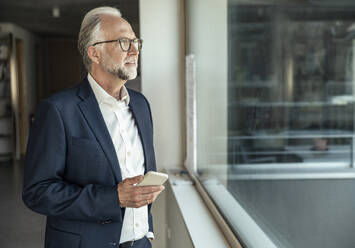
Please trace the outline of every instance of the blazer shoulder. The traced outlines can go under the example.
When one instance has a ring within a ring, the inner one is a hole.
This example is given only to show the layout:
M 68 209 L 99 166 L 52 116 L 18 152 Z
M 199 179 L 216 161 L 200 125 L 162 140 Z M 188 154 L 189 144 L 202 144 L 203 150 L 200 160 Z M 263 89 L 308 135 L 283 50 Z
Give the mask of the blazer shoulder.
M 79 85 L 75 85 L 74 87 L 66 89 L 57 93 L 56 93 L 45 99 L 43 101 L 48 103 L 53 104 L 60 108 L 61 107 L 68 105 L 76 104 L 76 103 L 80 101 L 77 95 L 78 90 L 80 86 L 80 83 Z
M 145 96 L 141 93 L 137 91 L 127 88 L 127 90 L 131 99 L 133 99 L 138 102 L 145 102 L 148 106 L 149 104 L 149 102 Z

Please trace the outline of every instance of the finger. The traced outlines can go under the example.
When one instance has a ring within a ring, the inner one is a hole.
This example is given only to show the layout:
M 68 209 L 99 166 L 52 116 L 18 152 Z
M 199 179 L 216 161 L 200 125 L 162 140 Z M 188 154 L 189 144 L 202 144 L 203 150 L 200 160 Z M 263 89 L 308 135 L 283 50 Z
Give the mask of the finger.
M 152 202 L 156 202 L 155 201 L 160 193 L 161 192 L 157 192 L 153 194 L 152 195 L 150 200 L 148 200 L 149 204 L 154 203 Z
M 148 206 L 148 205 L 153 203 L 154 201 L 154 199 L 150 199 L 152 200 L 145 200 L 138 203 L 137 206 L 141 207 L 144 206 Z
M 144 195 L 136 196 L 134 200 L 129 201 L 126 203 L 128 207 L 137 208 L 148 205 L 154 202 L 156 199 L 158 195 L 157 193 L 155 193 L 148 195 Z
M 121 194 L 119 194 L 120 200 L 121 204 L 122 203 L 125 201 L 129 201 L 134 203 L 146 200 L 151 200 L 155 197 L 156 197 L 162 192 L 161 190 L 155 191 L 157 189 L 153 187 L 154 191 L 149 190 L 148 188 L 138 187 L 129 187 L 131 188 L 122 189 Z
M 139 183 L 143 180 L 144 176 L 143 178 L 143 175 L 139 175 L 134 177 L 128 178 L 127 178 L 124 180 L 127 184 L 132 185 Z
M 134 189 L 137 190 L 137 192 L 139 192 L 143 194 L 150 194 L 156 192 L 161 192 L 166 187 L 162 186 L 139 186 Z
M 143 198 L 139 197 L 139 200 L 136 196 L 135 198 L 124 201 L 122 205 L 121 203 L 121 207 L 131 207 L 135 208 L 140 207 L 145 205 L 145 203 L 149 201 L 149 198 Z
M 162 191 L 154 193 L 154 195 L 152 201 L 153 203 L 155 201 L 161 192 Z
M 154 196 L 158 193 L 155 192 L 154 193 L 146 194 L 136 194 L 129 199 L 130 202 L 134 203 L 138 203 L 148 201 L 152 202 L 151 201 L 156 197 Z

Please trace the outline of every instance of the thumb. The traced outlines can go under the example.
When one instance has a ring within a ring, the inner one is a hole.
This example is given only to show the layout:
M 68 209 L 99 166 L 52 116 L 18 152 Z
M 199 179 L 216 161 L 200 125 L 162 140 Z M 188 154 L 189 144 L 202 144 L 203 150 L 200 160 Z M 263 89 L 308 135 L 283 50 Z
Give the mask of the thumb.
M 125 181 L 130 185 L 133 185 L 139 183 L 143 180 L 144 177 L 141 175 L 137 176 L 129 178 L 128 177 Z

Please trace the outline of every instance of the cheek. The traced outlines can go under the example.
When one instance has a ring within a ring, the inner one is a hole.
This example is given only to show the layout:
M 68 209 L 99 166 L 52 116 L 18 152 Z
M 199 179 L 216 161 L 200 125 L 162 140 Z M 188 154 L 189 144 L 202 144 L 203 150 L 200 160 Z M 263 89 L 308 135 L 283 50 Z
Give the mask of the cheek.
M 124 65 L 124 56 L 116 55 L 118 56 L 116 56 L 113 58 L 115 63 L 119 65 Z
M 110 59 L 110 62 L 117 65 L 121 65 L 120 66 L 124 64 L 124 59 L 125 57 L 120 50 L 120 48 L 116 47 L 115 48 L 108 50 L 107 49 L 107 54 Z

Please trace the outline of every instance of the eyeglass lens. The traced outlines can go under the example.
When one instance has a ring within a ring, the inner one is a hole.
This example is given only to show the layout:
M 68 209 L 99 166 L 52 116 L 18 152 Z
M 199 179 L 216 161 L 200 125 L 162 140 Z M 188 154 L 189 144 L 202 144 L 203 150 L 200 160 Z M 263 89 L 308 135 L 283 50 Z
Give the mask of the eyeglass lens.
M 142 45 L 142 43 L 140 39 L 136 39 L 132 40 L 124 38 L 119 40 L 122 50 L 126 51 L 130 50 L 130 47 L 132 42 L 136 49 L 138 49 L 140 52 Z

